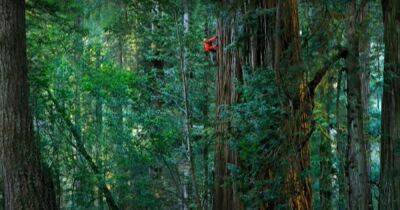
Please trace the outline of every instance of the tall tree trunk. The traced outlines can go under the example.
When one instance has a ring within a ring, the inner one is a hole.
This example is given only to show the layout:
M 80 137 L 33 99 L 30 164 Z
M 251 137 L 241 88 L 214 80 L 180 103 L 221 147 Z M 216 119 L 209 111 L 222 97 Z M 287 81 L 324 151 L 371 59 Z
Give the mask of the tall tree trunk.
M 400 125 L 400 52 L 400 1 L 396 0 L 382 0 L 384 31 L 385 55 L 384 80 L 382 107 L 382 128 L 381 151 L 381 168 L 379 209 L 400 209 Z
M 41 162 L 38 144 L 34 136 L 31 114 L 29 104 L 29 96 L 28 75 L 26 51 L 25 10 L 25 4 L 23 0 L 0 0 L 0 92 L 0 151 L 3 168 L 4 185 L 5 193 L 5 209 L 10 210 L 28 209 L 39 210 L 51 210 L 56 209 L 55 195 L 51 178 L 45 174 L 44 169 Z
M 274 8 L 274 16 L 268 15 L 261 15 L 257 17 L 257 26 L 251 25 L 244 28 L 251 35 L 244 45 L 244 54 L 231 46 L 236 40 L 240 12 L 235 1 L 223 0 L 222 5 L 226 10 L 235 11 L 230 14 L 225 11 L 218 20 L 218 32 L 220 47 L 217 53 L 219 68 L 217 74 L 217 134 L 215 168 L 215 209 L 242 209 L 239 198 L 236 183 L 231 181 L 231 175 L 227 165 L 239 167 L 240 163 L 237 151 L 233 150 L 230 146 L 234 137 L 229 116 L 230 105 L 240 102 L 241 98 L 235 84 L 243 82 L 242 63 L 248 64 L 254 70 L 272 67 L 275 72 L 277 86 L 279 90 L 279 97 L 282 102 L 279 108 L 285 111 L 287 117 L 278 123 L 283 138 L 278 151 L 277 160 L 288 164 L 277 164 L 262 166 L 266 169 L 259 175 L 262 180 L 272 179 L 283 172 L 284 181 L 278 193 L 278 199 L 274 202 L 266 201 L 261 205 L 261 209 L 272 209 L 282 203 L 293 209 L 311 209 L 312 194 L 311 189 L 311 180 L 307 173 L 310 167 L 309 139 L 313 130 L 313 118 L 312 114 L 315 89 L 334 62 L 347 56 L 347 51 L 341 50 L 320 69 L 318 69 L 312 81 L 307 81 L 301 59 L 301 53 L 298 8 L 298 0 L 277 0 L 247 1 L 244 5 L 244 12 L 249 13 L 251 9 L 258 10 Z
M 237 22 L 238 14 L 229 14 L 226 16 L 221 16 L 218 20 L 218 26 L 217 31 L 219 39 L 219 48 L 217 52 L 218 69 L 217 74 L 217 116 L 216 133 L 215 156 L 215 180 L 214 209 L 223 210 L 237 210 L 242 208 L 237 190 L 236 183 L 232 179 L 233 177 L 227 165 L 239 167 L 239 160 L 237 152 L 230 147 L 232 139 L 232 133 L 231 122 L 229 114 L 231 105 L 239 101 L 240 97 L 237 91 L 235 81 L 242 81 L 242 71 L 241 60 L 237 49 L 226 49 L 230 45 L 235 41 L 237 34 Z M 222 0 L 221 2 L 223 7 L 227 8 L 235 1 L 229 0 Z
M 201 202 L 197 187 L 197 180 L 195 172 L 195 164 L 194 155 L 192 150 L 191 127 L 191 116 L 189 104 L 189 96 L 188 73 L 188 69 L 189 61 L 188 54 L 187 43 L 186 39 L 189 33 L 189 6 L 187 0 L 183 0 L 182 3 L 184 12 L 183 15 L 183 35 L 184 39 L 181 42 L 181 70 L 182 90 L 182 94 L 184 106 L 183 126 L 184 142 L 183 144 L 186 151 L 187 165 L 184 170 L 190 170 L 186 172 L 185 171 L 185 175 L 190 176 L 196 205 L 199 210 L 201 207 Z
M 364 119 L 363 121 L 364 111 L 361 87 L 360 55 L 360 51 L 359 48 L 361 35 L 359 34 L 362 21 L 364 21 L 364 7 L 360 8 L 358 5 L 357 0 L 353 0 L 349 5 L 349 9 L 348 32 L 347 36 L 349 48 L 349 55 L 346 61 L 347 71 L 347 102 L 348 143 L 348 149 L 347 160 L 349 187 L 349 200 L 348 200 L 350 209 L 370 209 L 370 197 L 371 199 L 368 169 L 368 161 L 366 143 L 364 133 Z
M 276 73 L 277 85 L 284 99 L 284 103 L 282 107 L 288 114 L 288 118 L 285 120 L 281 129 L 286 141 L 284 142 L 285 146 L 288 150 L 288 154 L 283 155 L 284 160 L 289 163 L 289 167 L 286 171 L 286 178 L 283 193 L 287 204 L 293 209 L 311 209 L 312 196 L 311 189 L 311 181 L 310 177 L 300 175 L 310 169 L 310 163 L 309 138 L 312 132 L 312 115 L 314 91 L 316 86 L 322 78 L 313 87 L 309 87 L 305 79 L 304 70 L 301 65 L 300 49 L 299 22 L 297 0 L 277 1 L 274 45 L 275 47 L 275 55 L 274 69 Z
M 363 121 L 364 127 L 363 136 L 364 140 L 363 147 L 366 151 L 367 178 L 368 179 L 366 187 L 370 190 L 365 193 L 369 203 L 368 204 L 369 208 L 372 209 L 372 197 L 371 172 L 371 150 L 369 130 L 370 119 L 369 115 L 369 111 L 370 89 L 370 64 L 371 66 L 370 58 L 370 49 L 371 39 L 368 33 L 368 24 L 369 22 L 367 12 L 370 12 L 369 3 L 367 2 L 361 14 L 363 17 L 360 23 L 361 30 L 359 50 L 360 54 L 359 60 L 360 64 L 360 70 L 361 92 L 361 96 L 363 108 Z

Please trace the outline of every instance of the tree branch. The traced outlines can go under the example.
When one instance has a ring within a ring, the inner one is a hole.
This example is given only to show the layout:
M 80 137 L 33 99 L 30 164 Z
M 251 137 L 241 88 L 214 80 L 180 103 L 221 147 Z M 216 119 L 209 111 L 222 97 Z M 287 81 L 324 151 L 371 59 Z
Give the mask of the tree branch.
M 50 100 L 54 105 L 55 110 L 66 124 L 75 140 L 76 144 L 73 144 L 77 150 L 85 159 L 88 163 L 89 166 L 96 176 L 99 182 L 99 188 L 105 196 L 109 209 L 114 210 L 119 210 L 115 200 L 112 195 L 111 192 L 106 185 L 105 178 L 102 176 L 99 168 L 85 148 L 82 139 L 82 135 L 70 118 L 63 107 L 60 106 L 56 99 L 53 95 L 50 90 L 47 90 L 47 93 Z
M 340 46 L 338 54 L 336 54 L 331 60 L 324 64 L 324 66 L 320 69 L 319 69 L 312 80 L 307 85 L 309 93 L 311 98 L 313 98 L 315 94 L 315 90 L 316 88 L 322 80 L 333 64 L 334 64 L 339 60 L 348 56 L 348 50 L 345 48 L 341 48 Z

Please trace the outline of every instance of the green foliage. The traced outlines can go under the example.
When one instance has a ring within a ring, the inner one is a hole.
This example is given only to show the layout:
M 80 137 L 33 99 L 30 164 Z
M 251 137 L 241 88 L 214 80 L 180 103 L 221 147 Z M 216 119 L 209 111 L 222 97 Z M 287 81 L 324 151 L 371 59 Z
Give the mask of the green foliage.
M 46 164 L 50 167 L 62 209 L 107 209 L 104 196 L 98 186 L 102 177 L 121 209 L 180 209 L 185 202 L 195 210 L 193 186 L 197 186 L 205 209 L 212 207 L 216 115 L 215 80 L 217 67 L 203 51 L 202 40 L 215 34 L 216 17 L 226 13 L 213 1 L 189 1 L 190 28 L 188 34 L 183 33 L 183 8 L 181 0 L 118 0 L 114 1 L 94 0 L 81 1 L 27 0 L 27 32 L 31 95 L 35 130 L 41 144 L 41 150 Z M 228 169 L 233 175 L 230 180 L 226 180 L 226 186 L 238 183 L 240 197 L 248 209 L 258 209 L 263 202 L 275 202 L 282 198 L 280 187 L 285 181 L 284 171 L 290 164 L 281 158 L 283 153 L 292 152 L 283 146 L 289 143 L 280 129 L 289 114 L 281 105 L 285 99 L 277 86 L 274 70 L 266 67 L 254 69 L 244 66 L 244 83 L 235 82 L 242 97 L 241 103 L 223 107 L 222 118 L 231 120 L 232 128 L 229 133 L 229 145 L 240 154 L 240 165 L 229 164 Z M 301 176 L 312 175 L 314 209 L 320 209 L 326 193 L 331 193 L 330 201 L 338 206 L 343 195 L 339 194 L 340 155 L 337 149 L 346 137 L 346 73 L 342 71 L 343 62 L 337 62 L 330 70 L 317 89 L 314 107 L 315 130 L 310 140 L 311 150 L 311 171 L 305 171 Z M 337 46 L 344 44 L 346 1 L 325 0 L 321 1 L 302 1 L 299 5 L 302 53 L 304 68 L 288 69 L 288 71 L 305 71 L 308 82 L 333 55 Z M 370 73 L 370 91 L 368 129 L 372 157 L 371 178 L 373 183 L 378 183 L 379 173 L 380 101 L 382 93 L 382 74 L 383 60 L 382 27 L 378 3 L 373 3 L 371 7 L 369 33 L 371 38 L 370 62 L 366 71 Z M 183 170 L 187 155 L 184 146 L 184 100 L 182 94 L 181 62 L 184 48 L 187 50 L 190 126 L 197 183 L 193 183 Z M 247 50 L 246 41 L 251 35 L 243 27 L 247 25 L 257 27 L 259 16 L 274 13 L 276 9 L 249 9 L 237 23 L 240 29 L 237 40 L 225 50 L 233 49 Z M 73 129 L 79 130 L 85 148 L 99 169 L 99 174 L 94 173 L 78 148 Z M 271 180 L 265 178 L 266 166 L 277 168 L 277 172 Z M 182 186 L 185 181 L 189 182 L 188 190 L 189 198 L 187 202 L 182 199 Z M 285 203 L 276 203 L 276 209 L 289 208 Z M 373 186 L 374 203 L 377 198 L 377 186 Z M 242 2 L 238 1 L 228 9 L 234 10 Z M 72 129 L 66 118 L 73 124 Z

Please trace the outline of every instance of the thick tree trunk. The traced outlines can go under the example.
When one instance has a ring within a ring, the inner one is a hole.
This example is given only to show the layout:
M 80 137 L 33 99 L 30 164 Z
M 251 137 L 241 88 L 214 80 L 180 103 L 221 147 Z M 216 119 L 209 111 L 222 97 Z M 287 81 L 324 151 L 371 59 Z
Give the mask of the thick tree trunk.
M 246 3 L 244 12 L 250 12 L 246 9 L 275 8 L 275 16 L 265 15 L 258 17 L 257 27 L 250 26 L 246 28 L 251 35 L 244 51 L 249 53 L 241 55 L 236 49 L 223 49 L 235 41 L 237 30 L 237 25 L 239 10 L 235 13 L 221 17 L 218 25 L 220 41 L 220 48 L 218 52 L 219 71 L 217 77 L 217 104 L 218 109 L 217 118 L 219 122 L 217 129 L 216 158 L 216 176 L 215 209 L 238 209 L 242 207 L 238 196 L 237 187 L 234 182 L 221 187 L 225 183 L 231 178 L 227 165 L 240 166 L 237 151 L 231 150 L 229 140 L 234 136 L 230 126 L 228 111 L 231 105 L 240 101 L 240 95 L 235 86 L 235 80 L 242 81 L 242 62 L 244 61 L 255 70 L 261 67 L 273 67 L 276 74 L 276 81 L 281 94 L 285 101 L 281 108 L 288 112 L 288 118 L 283 121 L 280 129 L 286 140 L 280 145 L 291 152 L 287 154 L 279 154 L 279 159 L 285 161 L 289 164 L 289 168 L 281 168 L 274 166 L 267 166 L 262 179 L 272 179 L 274 175 L 280 171 L 284 170 L 285 180 L 279 194 L 281 195 L 277 202 L 282 204 L 286 204 L 293 209 L 311 209 L 311 181 L 309 177 L 302 174 L 309 169 L 309 151 L 308 140 L 312 131 L 311 119 L 313 93 L 316 85 L 312 84 L 312 90 L 308 91 L 308 85 L 305 80 L 304 74 L 301 68 L 299 26 L 297 0 L 281 1 L 266 1 L 250 1 Z M 260 207 L 270 209 L 274 208 L 275 203 L 265 203 Z M 227 7 L 232 6 L 235 2 L 222 1 L 223 5 Z
M 236 89 L 235 81 L 242 81 L 242 66 L 241 66 L 239 54 L 236 48 L 232 49 L 226 49 L 226 47 L 233 43 L 236 37 L 237 30 L 237 14 L 229 14 L 228 16 L 219 18 L 218 23 L 219 48 L 217 54 L 218 67 L 217 78 L 217 120 L 216 133 L 217 137 L 215 147 L 215 182 L 214 209 L 223 210 L 237 210 L 242 208 L 237 190 L 236 183 L 232 179 L 233 177 L 228 167 L 230 165 L 238 167 L 239 165 L 239 160 L 237 152 L 230 147 L 232 138 L 232 133 L 230 117 L 230 106 L 238 102 L 240 97 Z M 228 1 L 221 1 L 224 7 L 225 7 L 233 2 Z
M 277 7 L 275 29 L 275 36 L 274 40 L 275 44 L 275 58 L 274 69 L 276 73 L 277 84 L 283 97 L 286 101 L 282 108 L 288 113 L 288 117 L 283 124 L 282 131 L 286 139 L 288 152 L 283 159 L 289 163 L 287 171 L 283 195 L 286 197 L 284 202 L 288 204 L 292 209 L 311 209 L 311 204 L 312 198 L 310 177 L 301 175 L 310 168 L 310 153 L 308 140 L 312 131 L 312 115 L 314 91 L 315 87 L 310 90 L 304 76 L 304 71 L 301 66 L 300 49 L 299 22 L 297 0 L 290 0 L 288 1 L 277 1 Z
M 379 209 L 400 209 L 400 151 L 399 153 L 400 144 L 400 78 L 400 1 L 396 0 L 382 0 L 384 28 L 385 58 L 384 81 L 382 107 L 382 128 L 381 151 L 381 168 Z
M 237 10 L 221 15 L 218 22 L 219 49 L 217 53 L 218 68 L 217 77 L 217 118 L 218 122 L 216 130 L 217 136 L 215 163 L 215 184 L 214 209 L 244 209 L 243 205 L 240 200 L 239 195 L 238 188 L 231 175 L 227 165 L 240 167 L 238 152 L 230 148 L 236 135 L 230 124 L 230 106 L 241 101 L 241 93 L 236 89 L 236 84 L 243 84 L 242 62 L 248 64 L 254 71 L 259 68 L 273 68 L 273 30 L 275 17 L 272 15 L 261 15 L 257 17 L 256 22 L 252 25 L 246 25 L 245 30 L 251 35 L 248 40 L 245 40 L 246 44 L 241 52 L 234 47 L 226 48 L 237 40 L 239 31 L 238 24 L 240 20 L 242 12 L 247 13 L 251 13 L 258 9 L 265 9 L 275 7 L 275 1 L 266 0 L 260 1 L 251 0 L 241 5 L 235 1 L 229 0 L 224 0 L 220 2 L 226 11 L 233 7 Z M 272 177 L 261 177 L 261 179 L 267 179 Z
M 5 208 L 11 210 L 33 209 L 34 210 L 52 210 L 56 208 L 55 196 L 51 178 L 45 174 L 40 158 L 38 143 L 35 139 L 32 123 L 32 119 L 29 106 L 29 88 L 28 84 L 27 71 L 25 19 L 25 4 L 23 0 L 0 0 L 0 111 L 0 149 L 1 159 L 3 166 L 3 171 L 5 195 Z
M 364 111 L 361 87 L 361 76 L 359 54 L 360 39 L 361 37 L 359 33 L 361 24 L 364 18 L 364 8 L 357 8 L 357 0 L 353 0 L 349 5 L 349 11 L 348 32 L 347 37 L 349 45 L 349 55 L 346 61 L 347 73 L 347 97 L 348 103 L 347 107 L 348 139 L 348 149 L 347 160 L 349 187 L 349 205 L 350 209 L 368 209 L 372 208 L 370 205 L 370 189 L 368 169 L 368 162 L 366 143 L 364 133 L 364 119 L 363 121 Z
M 310 154 L 308 141 L 313 131 L 313 118 L 312 114 L 315 89 L 334 62 L 347 56 L 347 51 L 342 50 L 319 70 L 311 81 L 307 82 L 301 59 L 301 53 L 298 8 L 298 0 L 271 0 L 255 1 L 251 0 L 244 3 L 244 10 L 237 9 L 236 1 L 221 1 L 223 8 L 229 8 L 229 12 L 222 15 L 218 22 L 218 32 L 220 47 L 217 53 L 219 69 L 217 75 L 217 134 L 215 168 L 215 209 L 238 209 L 242 208 L 238 194 L 238 188 L 228 169 L 228 165 L 240 167 L 238 153 L 230 147 L 235 134 L 232 128 L 229 113 L 231 105 L 242 101 L 236 86 L 237 83 L 243 83 L 242 63 L 247 64 L 254 70 L 271 68 L 275 71 L 276 85 L 279 90 L 279 97 L 282 102 L 279 108 L 285 111 L 288 117 L 277 123 L 283 138 L 276 155 L 277 160 L 288 164 L 270 165 L 265 165 L 263 172 L 258 175 L 262 180 L 272 180 L 281 174 L 284 178 L 281 188 L 277 193 L 278 197 L 275 201 L 266 201 L 260 205 L 260 209 L 272 209 L 281 203 L 292 209 L 311 209 L 312 194 L 311 189 L 311 180 L 307 173 L 310 167 Z M 240 51 L 230 45 L 237 39 L 238 25 L 242 11 L 250 13 L 254 10 L 271 9 L 275 12 L 258 16 L 255 21 L 251 21 L 252 25 L 246 25 L 244 30 L 251 35 L 244 45 L 244 51 Z M 264 189 L 268 190 L 271 186 L 266 185 Z

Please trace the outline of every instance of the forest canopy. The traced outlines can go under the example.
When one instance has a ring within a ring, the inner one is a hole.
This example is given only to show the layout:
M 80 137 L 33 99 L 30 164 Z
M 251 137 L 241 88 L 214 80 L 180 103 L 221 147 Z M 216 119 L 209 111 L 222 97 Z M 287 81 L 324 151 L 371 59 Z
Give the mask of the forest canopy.
M 392 210 L 400 208 L 400 0 L 111 0 L 0 0 L 0 209 L 11 210 L 98 209 L 120 210 L 125 209 L 212 209 L 216 210 L 273 209 L 339 209 L 362 210 L 373 209 Z

